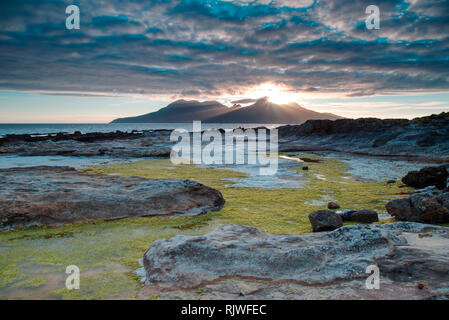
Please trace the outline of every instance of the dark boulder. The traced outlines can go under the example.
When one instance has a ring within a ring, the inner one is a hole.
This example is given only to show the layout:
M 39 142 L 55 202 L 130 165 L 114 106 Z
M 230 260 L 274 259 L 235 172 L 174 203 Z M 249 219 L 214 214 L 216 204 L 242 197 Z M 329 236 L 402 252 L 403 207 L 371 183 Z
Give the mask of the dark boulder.
M 377 212 L 372 210 L 349 210 L 338 214 L 342 217 L 343 221 L 348 221 L 366 223 L 371 223 L 379 221 Z
M 444 189 L 446 186 L 448 176 L 448 172 L 444 166 L 439 166 L 437 167 L 425 167 L 418 171 L 412 171 L 402 178 L 402 182 L 407 185 L 419 189 L 424 188 L 430 186 L 434 186 L 440 189 Z
M 343 226 L 343 221 L 341 217 L 333 211 L 327 210 L 319 210 L 309 214 L 309 220 L 312 226 L 313 232 L 330 231 L 334 230 Z
M 434 187 L 429 187 L 413 193 L 408 199 L 399 199 L 388 202 L 386 208 L 389 214 L 393 216 L 398 220 L 403 221 L 421 222 L 434 224 L 437 223 L 449 223 L 449 192 L 442 192 Z

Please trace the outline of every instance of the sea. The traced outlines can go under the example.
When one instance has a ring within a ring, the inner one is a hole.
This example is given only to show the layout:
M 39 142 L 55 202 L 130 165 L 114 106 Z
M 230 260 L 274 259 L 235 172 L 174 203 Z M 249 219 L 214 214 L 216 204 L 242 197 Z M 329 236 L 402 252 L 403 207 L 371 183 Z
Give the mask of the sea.
M 0 138 L 8 134 L 48 134 L 61 132 L 72 133 L 76 131 L 79 131 L 83 133 L 96 132 L 113 132 L 119 130 L 125 132 L 135 130 L 141 131 L 142 130 L 167 129 L 185 129 L 191 131 L 192 129 L 192 123 L 104 123 L 100 124 L 0 124 Z M 249 128 L 264 126 L 268 128 L 273 128 L 279 126 L 279 124 L 259 124 L 255 123 L 251 124 L 241 124 L 229 123 L 223 124 L 205 123 L 201 123 L 202 129 L 232 129 L 240 127 Z

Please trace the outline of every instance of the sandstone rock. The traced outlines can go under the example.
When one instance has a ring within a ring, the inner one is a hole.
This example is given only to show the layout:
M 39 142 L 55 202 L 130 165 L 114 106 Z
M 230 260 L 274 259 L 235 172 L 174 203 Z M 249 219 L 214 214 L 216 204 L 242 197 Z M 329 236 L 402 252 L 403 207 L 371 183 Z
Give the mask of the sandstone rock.
M 313 232 L 328 231 L 334 230 L 343 226 L 343 221 L 341 217 L 333 211 L 327 210 L 319 210 L 309 214 L 309 219 L 312 226 Z
M 341 206 L 334 202 L 329 202 L 327 206 L 329 210 L 330 209 L 339 209 L 340 207 Z
M 376 211 L 370 210 L 349 210 L 351 211 L 346 211 L 339 213 L 343 220 L 344 221 L 360 222 L 365 223 L 370 223 L 379 221 L 378 214 Z
M 426 167 L 418 171 L 412 171 L 402 178 L 402 182 L 407 185 L 419 189 L 424 188 L 430 186 L 435 186 L 439 189 L 443 189 L 446 187 L 446 183 L 448 176 L 448 172 L 444 166 L 440 166 L 436 167 Z
M 388 202 L 386 208 L 389 214 L 401 221 L 408 221 L 430 223 L 449 223 L 449 193 L 440 191 L 434 187 L 429 187 L 424 189 L 415 191 L 408 199 L 399 199 Z
M 85 174 L 68 167 L 32 167 L 24 168 L 0 169 L 0 230 L 6 230 L 33 226 L 54 225 L 60 225 L 76 222 L 84 222 L 102 219 L 109 220 L 130 217 L 180 215 L 195 215 L 221 209 L 225 202 L 220 192 L 214 189 L 192 181 L 171 179 L 153 180 L 136 177 L 125 177 Z
M 166 290 L 195 287 L 204 284 L 212 284 L 225 279 L 235 278 L 244 279 L 264 279 L 277 284 L 285 282 L 306 285 L 320 285 L 357 279 L 361 279 L 359 286 L 363 288 L 367 276 L 365 272 L 368 265 L 378 265 L 381 276 L 401 281 L 413 281 L 426 280 L 428 284 L 439 284 L 449 280 L 449 228 L 402 222 L 382 225 L 357 225 L 345 226 L 334 231 L 315 234 L 283 235 L 272 235 L 252 227 L 236 225 L 225 225 L 206 235 L 193 237 L 181 235 L 168 239 L 162 239 L 155 241 L 144 255 L 143 262 L 146 274 L 146 284 Z M 423 232 L 429 236 L 424 238 L 417 237 Z

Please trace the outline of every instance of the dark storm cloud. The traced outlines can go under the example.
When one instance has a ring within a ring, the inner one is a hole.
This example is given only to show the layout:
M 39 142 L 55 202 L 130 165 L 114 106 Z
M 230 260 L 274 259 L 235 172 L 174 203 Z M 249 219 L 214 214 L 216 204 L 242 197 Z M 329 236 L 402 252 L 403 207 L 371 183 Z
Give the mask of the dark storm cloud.
M 415 0 L 408 2 L 396 0 L 355 1 L 349 0 L 328 1 L 298 0 L 220 1 L 178 0 L 174 1 L 154 0 L 105 1 L 20 0 L 0 2 L 0 89 L 35 90 L 61 94 L 75 92 L 86 94 L 157 94 L 207 96 L 238 93 L 242 88 L 270 81 L 285 85 L 293 90 L 312 92 L 344 92 L 350 95 L 367 95 L 403 91 L 449 89 L 449 40 L 448 1 Z M 79 5 L 81 12 L 81 30 L 65 30 L 65 7 L 71 4 Z M 367 30 L 365 26 L 365 8 L 372 4 L 379 6 L 381 13 L 380 30 Z

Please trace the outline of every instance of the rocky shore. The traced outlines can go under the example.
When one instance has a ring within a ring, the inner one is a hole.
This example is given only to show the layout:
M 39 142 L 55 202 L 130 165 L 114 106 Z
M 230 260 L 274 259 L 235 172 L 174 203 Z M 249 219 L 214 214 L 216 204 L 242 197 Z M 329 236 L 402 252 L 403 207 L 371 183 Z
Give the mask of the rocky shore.
M 384 119 L 370 118 L 327 120 L 310 120 L 300 125 L 290 125 L 278 127 L 279 137 L 279 151 L 285 152 L 296 151 L 323 151 L 344 152 L 358 154 L 428 160 L 439 162 L 449 162 L 449 113 L 442 114 L 408 120 L 404 119 Z M 143 131 L 99 133 L 58 133 L 46 135 L 8 135 L 0 139 L 0 154 L 14 154 L 28 156 L 57 155 L 84 156 L 97 156 L 106 155 L 114 157 L 169 157 L 172 144 L 169 139 L 172 130 L 147 130 Z
M 0 155 L 6 155 L 13 154 L 21 156 L 52 156 L 56 155 L 69 156 L 106 156 L 123 158 L 136 157 L 169 157 L 172 143 L 169 140 L 171 130 L 147 130 L 149 131 L 116 132 L 104 133 L 100 132 L 83 134 L 79 132 L 71 133 L 61 133 L 45 135 L 8 135 L 0 139 Z
M 290 151 L 280 155 L 278 175 L 245 184 L 241 182 L 253 178 L 249 169 L 239 171 L 233 167 L 176 166 L 168 160 L 172 144 L 169 140 L 171 130 L 157 130 L 83 134 L 79 132 L 44 135 L 9 135 L 0 139 L 0 156 L 31 158 L 35 156 L 70 159 L 111 157 L 118 162 L 78 171 L 70 167 L 46 166 L 0 169 L 0 231 L 0 246 L 0 266 L 8 276 L 0 277 L 0 298 L 18 294 L 15 288 L 32 275 L 40 274 L 43 267 L 54 273 L 75 261 L 87 269 L 86 287 L 77 292 L 64 292 L 62 282 L 44 290 L 65 298 L 120 298 L 126 290 L 127 297 L 170 299 L 440 299 L 449 298 L 449 227 L 435 225 L 449 223 L 449 115 L 443 114 L 413 120 L 343 119 L 335 121 L 313 120 L 298 126 L 279 126 L 279 151 Z M 381 290 L 367 290 L 365 283 L 369 265 L 380 267 Z M 138 268 L 139 256 L 143 264 L 144 285 L 140 286 L 132 272 Z M 97 285 L 89 287 L 88 283 L 98 281 L 108 284 L 108 293 L 100 292 Z M 25 260 L 38 264 L 35 271 L 21 267 Z M 306 154 L 300 150 L 322 150 Z M 440 165 L 427 168 L 429 161 Z M 367 169 L 371 171 L 368 178 L 363 176 Z M 53 226 L 63 228 L 27 228 Z M 361 160 L 361 154 L 372 155 Z
M 404 119 L 387 119 L 383 120 L 374 118 L 327 120 L 310 120 L 301 125 L 292 125 L 279 127 L 280 146 L 279 151 L 309 151 L 314 150 L 333 151 L 382 156 L 401 156 L 425 159 L 433 158 L 448 162 L 449 156 L 449 112 L 410 120 Z
M 303 291 L 312 286 L 319 286 L 332 294 L 331 299 L 348 299 L 373 298 L 363 286 L 368 266 L 374 266 L 379 269 L 383 284 L 388 283 L 390 298 L 400 299 L 404 293 L 406 298 L 433 299 L 447 299 L 449 295 L 449 227 L 429 225 L 449 222 L 449 175 L 445 166 L 424 168 L 419 171 L 410 172 L 401 180 L 405 183 L 424 187 L 413 192 L 410 197 L 391 201 L 386 204 L 387 211 L 400 222 L 384 224 L 366 224 L 378 221 L 378 213 L 372 210 L 347 210 L 336 212 L 340 207 L 336 202 L 328 202 L 328 209 L 310 213 L 309 218 L 314 233 L 294 235 L 273 235 L 253 227 L 238 225 L 225 225 L 206 235 L 194 237 L 179 236 L 154 242 L 143 257 L 146 285 L 141 294 L 160 294 L 168 298 L 173 294 L 185 293 L 199 287 L 208 292 L 208 297 L 225 298 L 233 297 L 228 290 L 229 282 L 254 288 L 254 281 L 265 281 L 264 285 L 240 295 L 248 298 L 269 299 L 274 294 L 282 298 L 309 298 Z M 365 223 L 344 226 L 343 221 Z M 299 293 L 285 287 L 295 285 Z

